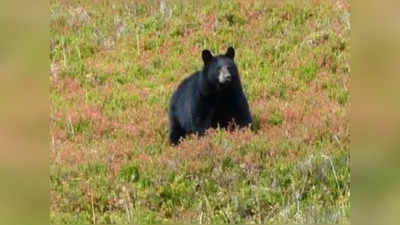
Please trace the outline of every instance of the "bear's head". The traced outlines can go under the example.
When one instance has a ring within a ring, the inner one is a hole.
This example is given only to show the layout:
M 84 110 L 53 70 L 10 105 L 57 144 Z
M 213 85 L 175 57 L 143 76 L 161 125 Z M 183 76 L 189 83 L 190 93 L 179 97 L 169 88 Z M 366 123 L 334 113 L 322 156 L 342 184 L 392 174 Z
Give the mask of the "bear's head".
M 203 74 L 208 83 L 217 89 L 219 89 L 230 86 L 232 83 L 236 82 L 239 78 L 237 66 L 236 66 L 234 61 L 235 51 L 233 47 L 229 47 L 226 52 L 226 53 L 221 55 L 213 56 L 210 51 L 206 49 L 202 51 L 202 58 L 204 63 Z

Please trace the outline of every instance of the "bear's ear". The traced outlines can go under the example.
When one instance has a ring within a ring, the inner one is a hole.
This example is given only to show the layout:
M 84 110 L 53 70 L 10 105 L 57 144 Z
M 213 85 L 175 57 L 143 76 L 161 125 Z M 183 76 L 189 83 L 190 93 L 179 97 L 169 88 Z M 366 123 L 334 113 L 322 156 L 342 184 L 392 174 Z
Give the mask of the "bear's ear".
M 233 47 L 228 47 L 227 52 L 226 51 L 225 56 L 230 57 L 228 58 L 234 59 L 235 53 L 235 51 Z
M 208 49 L 206 49 L 202 51 L 202 58 L 204 62 L 204 64 L 208 64 L 212 59 L 213 57 L 211 53 Z

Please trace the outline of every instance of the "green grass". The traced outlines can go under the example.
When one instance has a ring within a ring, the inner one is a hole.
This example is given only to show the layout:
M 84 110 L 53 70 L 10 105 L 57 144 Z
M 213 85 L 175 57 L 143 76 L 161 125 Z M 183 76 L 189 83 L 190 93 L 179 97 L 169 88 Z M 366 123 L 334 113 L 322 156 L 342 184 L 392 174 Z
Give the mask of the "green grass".
M 102 224 L 207 223 L 211 224 L 290 223 L 350 223 L 350 168 L 348 111 L 350 102 L 349 87 L 350 29 L 345 20 L 350 8 L 348 0 L 332 1 L 240 1 L 183 0 L 147 1 L 110 0 L 100 1 L 50 0 L 51 62 L 53 66 L 50 78 L 50 188 L 51 192 L 50 219 L 52 224 Z M 205 137 L 190 136 L 178 147 L 170 147 L 167 141 L 167 116 L 169 99 L 179 82 L 202 65 L 201 52 L 205 47 L 216 53 L 225 52 L 228 46 L 235 46 L 235 57 L 253 116 L 253 128 L 238 131 L 210 130 Z M 165 2 L 167 7 L 161 7 L 159 2 Z

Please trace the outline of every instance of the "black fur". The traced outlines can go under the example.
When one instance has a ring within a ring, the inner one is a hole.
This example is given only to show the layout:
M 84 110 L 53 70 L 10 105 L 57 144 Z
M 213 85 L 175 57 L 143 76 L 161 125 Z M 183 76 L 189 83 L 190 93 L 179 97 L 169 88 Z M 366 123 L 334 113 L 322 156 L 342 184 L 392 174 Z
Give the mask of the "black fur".
M 214 128 L 219 127 L 226 128 L 230 122 L 234 121 L 238 125 L 242 127 L 250 125 L 252 121 L 248 104 L 245 96 L 243 92 L 238 70 L 234 60 L 235 53 L 233 48 L 229 47 L 226 53 L 222 55 L 213 56 L 209 50 L 203 50 L 202 57 L 204 64 L 202 70 L 194 73 L 185 79 L 178 87 L 171 98 L 169 110 L 169 139 L 170 143 L 175 145 L 188 134 L 197 133 L 201 135 L 210 127 Z M 227 78 L 225 82 L 221 83 L 218 78 L 222 67 L 227 68 L 230 79 Z

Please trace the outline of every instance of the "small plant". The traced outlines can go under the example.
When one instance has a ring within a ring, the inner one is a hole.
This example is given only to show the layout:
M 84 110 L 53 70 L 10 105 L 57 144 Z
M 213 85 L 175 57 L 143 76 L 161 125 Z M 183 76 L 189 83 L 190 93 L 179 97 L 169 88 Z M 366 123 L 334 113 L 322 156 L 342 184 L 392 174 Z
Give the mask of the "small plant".
M 127 183 L 133 182 L 137 182 L 139 179 L 139 170 L 137 166 L 133 165 L 125 165 L 121 170 L 119 174 L 120 178 L 125 182 L 129 182 Z
M 277 110 L 272 110 L 269 115 L 268 122 L 269 124 L 274 125 L 278 125 L 282 124 L 283 120 L 281 115 L 279 111 Z
M 309 82 L 315 79 L 316 78 L 317 70 L 316 66 L 313 64 L 308 64 L 308 65 L 301 67 L 299 71 L 299 76 L 300 80 L 304 81 L 305 82 Z
M 337 100 L 339 104 L 344 105 L 348 102 L 350 97 L 348 92 L 341 90 L 343 91 L 340 91 L 337 95 Z
M 92 126 L 91 121 L 80 118 L 75 124 L 71 124 L 71 126 L 68 133 L 70 135 L 68 136 L 73 136 L 81 134 L 87 133 L 92 130 Z
M 261 127 L 261 123 L 260 119 L 261 120 L 259 115 L 258 113 L 254 113 L 252 116 L 253 122 L 252 120 L 251 129 L 255 132 L 257 132 Z
M 234 165 L 234 163 L 233 163 L 231 158 L 228 157 L 224 159 L 222 163 L 222 167 L 223 171 L 227 170 L 233 167 Z

